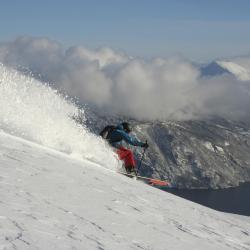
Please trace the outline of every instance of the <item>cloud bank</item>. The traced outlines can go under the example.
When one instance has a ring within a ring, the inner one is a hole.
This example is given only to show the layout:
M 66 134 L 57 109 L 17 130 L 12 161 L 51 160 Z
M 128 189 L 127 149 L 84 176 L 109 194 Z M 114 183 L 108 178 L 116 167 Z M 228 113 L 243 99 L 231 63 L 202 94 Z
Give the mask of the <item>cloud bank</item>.
M 191 119 L 216 115 L 232 119 L 244 119 L 249 117 L 250 93 L 250 82 L 238 79 L 233 75 L 228 74 L 206 78 L 202 77 L 199 69 L 187 60 L 180 58 L 171 58 L 165 59 L 157 58 L 148 61 L 128 56 L 124 53 L 115 51 L 109 48 L 104 48 L 93 50 L 80 46 L 71 47 L 66 49 L 59 43 L 46 38 L 20 37 L 13 41 L 0 44 L 0 61 L 6 65 L 11 66 L 23 71 L 27 69 L 39 78 L 72 97 L 76 97 L 80 103 L 88 103 L 102 110 L 139 119 L 158 120 L 174 119 L 176 120 Z M 244 60 L 236 59 L 240 62 L 244 61 L 244 65 L 250 65 L 250 60 L 247 56 Z

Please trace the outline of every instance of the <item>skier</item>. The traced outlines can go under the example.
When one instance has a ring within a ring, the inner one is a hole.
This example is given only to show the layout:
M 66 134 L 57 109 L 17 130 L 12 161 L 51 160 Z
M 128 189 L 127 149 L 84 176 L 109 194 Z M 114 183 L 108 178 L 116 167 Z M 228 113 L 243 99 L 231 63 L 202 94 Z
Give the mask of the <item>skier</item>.
M 110 144 L 115 148 L 116 148 L 116 152 L 121 160 L 125 161 L 124 162 L 127 173 L 135 173 L 136 175 L 135 167 L 136 165 L 133 153 L 130 149 L 128 149 L 123 146 L 122 145 L 122 141 L 124 141 L 131 145 L 136 146 L 145 147 L 143 148 L 148 148 L 148 144 L 146 141 L 145 143 L 138 140 L 134 137 L 130 135 L 131 130 L 131 126 L 128 122 L 124 122 L 116 126 L 110 126 L 112 125 L 107 126 L 102 130 L 100 134 L 103 138 L 107 139 Z

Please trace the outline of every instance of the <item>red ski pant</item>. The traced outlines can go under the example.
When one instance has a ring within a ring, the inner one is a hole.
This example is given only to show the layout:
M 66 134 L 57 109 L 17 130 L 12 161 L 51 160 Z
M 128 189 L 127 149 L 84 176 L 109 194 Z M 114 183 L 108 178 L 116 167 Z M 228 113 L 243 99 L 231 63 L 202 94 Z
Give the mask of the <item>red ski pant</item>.
M 119 157 L 119 159 L 124 161 L 125 165 L 125 167 L 133 167 L 133 169 L 136 165 L 135 158 L 134 160 L 133 152 L 130 150 L 123 147 L 119 147 L 117 151 L 116 151 Z

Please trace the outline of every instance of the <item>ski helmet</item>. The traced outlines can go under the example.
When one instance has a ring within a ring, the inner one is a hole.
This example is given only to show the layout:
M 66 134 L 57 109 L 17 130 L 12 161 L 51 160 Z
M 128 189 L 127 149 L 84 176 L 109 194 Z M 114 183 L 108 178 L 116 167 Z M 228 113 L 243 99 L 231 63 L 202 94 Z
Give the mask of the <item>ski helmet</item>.
M 130 124 L 127 122 L 123 122 L 122 125 L 124 130 L 128 133 L 130 133 L 132 130 Z

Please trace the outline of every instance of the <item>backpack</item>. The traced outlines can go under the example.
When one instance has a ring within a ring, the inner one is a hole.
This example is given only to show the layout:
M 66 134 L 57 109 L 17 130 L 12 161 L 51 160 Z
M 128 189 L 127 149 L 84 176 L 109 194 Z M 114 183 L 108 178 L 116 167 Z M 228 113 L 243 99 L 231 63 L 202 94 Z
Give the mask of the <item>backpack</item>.
M 117 127 L 113 125 L 109 125 L 107 126 L 100 132 L 100 136 L 103 136 L 101 137 L 107 140 L 109 140 L 111 134 L 116 128 Z

